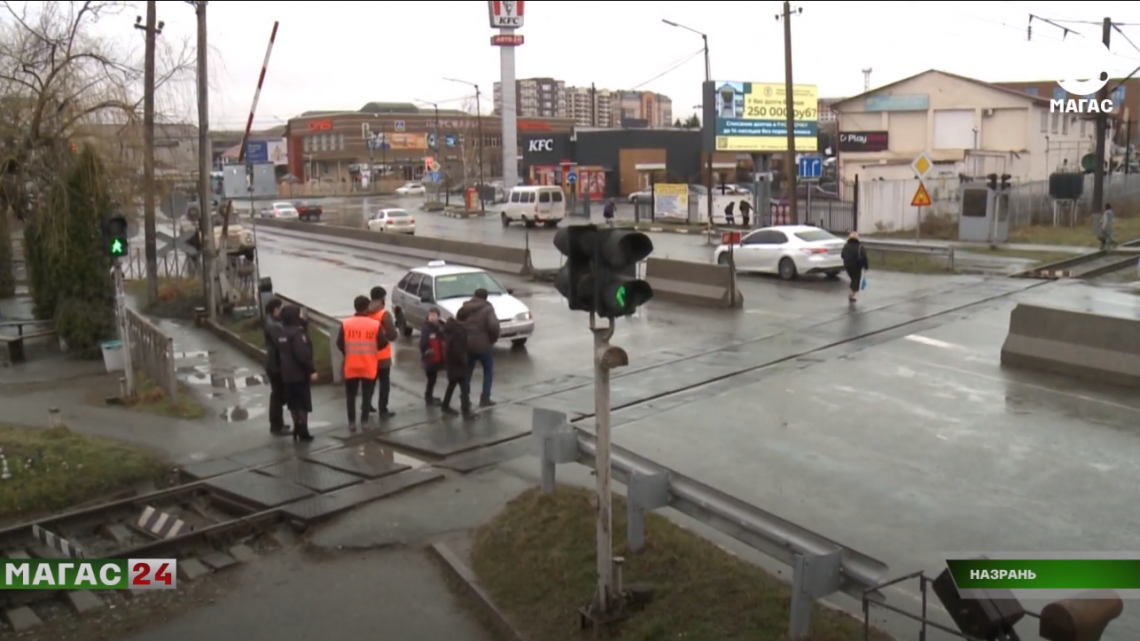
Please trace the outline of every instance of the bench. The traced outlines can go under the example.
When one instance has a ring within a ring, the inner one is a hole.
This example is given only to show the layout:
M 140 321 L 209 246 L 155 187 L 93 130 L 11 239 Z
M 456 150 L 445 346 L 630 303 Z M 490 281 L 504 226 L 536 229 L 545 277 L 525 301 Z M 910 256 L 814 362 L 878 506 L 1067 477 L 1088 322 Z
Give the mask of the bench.
M 42 325 L 46 321 L 26 321 L 22 322 L 8 322 L 0 323 L 0 326 L 17 326 L 18 335 L 0 335 L 0 344 L 7 347 L 10 363 L 21 363 L 26 362 L 27 358 L 24 344 L 26 340 L 56 336 L 56 330 L 49 328 L 38 329 L 25 333 L 23 327 L 25 325 Z

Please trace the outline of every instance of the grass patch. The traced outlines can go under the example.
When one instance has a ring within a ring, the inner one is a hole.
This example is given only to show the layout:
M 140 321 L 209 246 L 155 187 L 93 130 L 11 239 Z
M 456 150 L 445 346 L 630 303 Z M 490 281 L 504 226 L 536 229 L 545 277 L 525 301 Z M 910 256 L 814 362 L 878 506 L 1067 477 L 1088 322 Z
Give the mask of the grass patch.
M 934 257 L 922 254 L 890 251 L 885 251 L 869 248 L 867 250 L 871 272 L 878 271 L 884 271 L 917 274 L 946 274 L 953 273 L 944 257 Z
M 138 280 L 124 281 L 125 292 L 139 300 L 143 312 L 160 318 L 177 319 L 192 319 L 194 307 L 206 307 L 201 279 L 187 278 L 160 278 L 158 284 L 158 298 L 152 301 L 148 295 L 146 279 Z
M 1048 264 L 1076 257 L 1080 255 L 1069 252 L 1037 251 L 1030 251 L 1000 248 L 994 249 L 971 249 L 963 250 L 973 254 L 997 257 L 1026 259 L 1033 261 L 1033 266 Z
M 422 210 L 428 212 L 440 212 L 445 210 L 447 206 L 444 202 L 432 200 L 425 201 L 421 207 Z
M 239 336 L 242 340 L 259 348 L 264 348 L 264 336 L 260 317 L 234 320 L 230 319 L 223 322 L 225 327 Z M 314 364 L 318 374 L 331 375 L 332 371 L 332 362 L 330 348 L 330 339 L 323 331 L 310 327 L 309 335 L 314 351 Z
M 626 556 L 625 582 L 649 582 L 657 590 L 653 603 L 607 632 L 628 641 L 656 641 L 681 638 L 691 641 L 786 640 L 791 586 L 761 569 L 736 557 L 717 546 L 655 514 L 647 514 L 647 542 L 644 551 L 634 556 L 625 549 L 625 510 L 623 497 L 613 496 L 614 555 Z M 479 529 L 471 555 L 473 567 L 483 586 L 529 638 L 556 641 L 581 639 L 575 610 L 591 601 L 595 584 L 595 512 L 590 503 L 592 491 L 562 487 L 548 497 L 535 488 L 514 499 L 501 514 Z M 816 641 L 862 641 L 863 625 L 852 617 L 816 606 L 812 615 L 812 638 Z M 874 641 L 888 641 L 887 636 L 873 630 Z
M 64 509 L 144 481 L 161 479 L 167 471 L 165 464 L 156 456 L 141 448 L 114 440 L 77 434 L 65 428 L 39 429 L 0 426 L 0 443 L 11 478 L 0 482 L 0 519 L 6 520 Z
M 148 378 L 142 376 L 136 383 L 136 398 L 125 404 L 124 406 L 137 411 L 173 418 L 187 420 L 198 420 L 206 415 L 206 408 L 195 400 L 193 396 L 185 386 L 179 383 L 178 398 L 172 400 L 164 389 Z
M 1090 219 L 1084 218 L 1074 227 L 1032 226 L 1019 227 L 1010 231 L 1009 242 L 1051 245 L 1062 245 L 1086 247 L 1099 247 L 1100 242 L 1096 237 Z M 1140 237 L 1140 217 L 1123 218 L 1117 215 L 1113 227 L 1113 236 L 1118 239 L 1128 240 Z

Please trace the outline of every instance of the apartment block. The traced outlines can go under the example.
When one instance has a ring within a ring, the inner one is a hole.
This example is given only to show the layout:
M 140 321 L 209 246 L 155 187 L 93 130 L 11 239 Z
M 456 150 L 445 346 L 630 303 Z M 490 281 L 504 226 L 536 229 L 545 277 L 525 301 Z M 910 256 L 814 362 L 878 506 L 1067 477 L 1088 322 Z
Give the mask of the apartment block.
M 596 89 L 589 87 L 567 87 L 568 118 L 572 118 L 580 125 L 585 126 L 609 128 L 620 127 L 620 121 L 614 121 L 614 93 L 607 89 Z
M 565 118 L 569 117 L 565 82 L 551 78 L 532 78 L 516 80 L 516 112 L 519 117 L 540 118 Z M 495 113 L 502 113 L 502 87 L 500 82 L 494 82 L 494 97 Z

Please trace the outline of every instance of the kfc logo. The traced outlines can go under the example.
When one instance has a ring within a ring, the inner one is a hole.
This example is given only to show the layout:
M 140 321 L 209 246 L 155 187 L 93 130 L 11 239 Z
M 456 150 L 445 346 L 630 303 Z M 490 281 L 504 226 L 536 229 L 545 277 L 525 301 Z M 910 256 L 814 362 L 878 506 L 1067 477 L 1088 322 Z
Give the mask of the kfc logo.
M 530 141 L 528 151 L 531 153 L 549 153 L 554 151 L 553 148 L 554 143 L 553 139 L 536 139 Z

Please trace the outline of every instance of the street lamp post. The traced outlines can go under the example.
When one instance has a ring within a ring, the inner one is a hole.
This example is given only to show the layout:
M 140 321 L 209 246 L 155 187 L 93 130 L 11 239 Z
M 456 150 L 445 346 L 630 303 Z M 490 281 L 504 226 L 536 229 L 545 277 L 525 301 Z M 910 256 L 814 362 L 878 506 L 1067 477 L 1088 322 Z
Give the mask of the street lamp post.
M 438 152 L 442 151 L 439 116 L 439 110 L 438 103 L 422 100 L 418 100 L 418 102 L 432 106 L 434 110 L 434 130 L 435 148 Z M 441 181 L 437 179 L 436 184 L 437 188 L 436 192 L 436 202 L 440 200 Z M 442 169 L 442 162 L 440 164 Z M 430 166 L 428 169 L 431 170 Z
M 710 239 L 713 221 L 713 201 L 712 197 L 713 183 L 713 149 L 708 149 L 706 153 L 707 159 L 706 175 L 707 227 Z M 702 38 L 705 70 L 705 83 L 711 82 L 711 67 L 707 34 L 687 26 L 662 18 L 662 22 L 670 26 L 682 29 L 698 35 Z M 715 126 L 715 123 L 702 122 L 703 127 Z
M 467 81 L 449 78 L 444 78 L 444 80 L 468 85 L 474 88 L 476 93 L 477 125 L 477 132 L 479 139 L 477 147 L 479 156 L 478 160 L 479 168 L 479 189 L 478 189 L 481 213 L 485 213 L 485 205 L 483 195 L 484 182 L 485 178 L 484 167 L 484 143 L 483 124 L 481 112 L 481 95 L 480 88 L 478 84 Z

